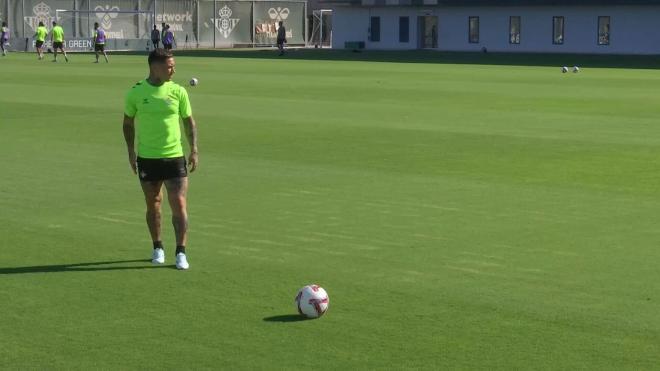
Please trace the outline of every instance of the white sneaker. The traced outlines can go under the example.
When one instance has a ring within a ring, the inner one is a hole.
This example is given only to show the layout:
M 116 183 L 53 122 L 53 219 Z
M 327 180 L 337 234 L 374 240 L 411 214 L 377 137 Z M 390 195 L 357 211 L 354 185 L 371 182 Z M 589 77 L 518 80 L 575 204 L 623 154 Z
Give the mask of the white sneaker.
M 153 249 L 152 258 L 152 263 L 155 264 L 164 264 L 165 262 L 165 254 L 163 249 L 161 248 L 155 248 L 157 249 Z
M 176 268 L 180 270 L 187 270 L 189 267 L 186 256 L 184 253 L 181 252 L 176 255 Z

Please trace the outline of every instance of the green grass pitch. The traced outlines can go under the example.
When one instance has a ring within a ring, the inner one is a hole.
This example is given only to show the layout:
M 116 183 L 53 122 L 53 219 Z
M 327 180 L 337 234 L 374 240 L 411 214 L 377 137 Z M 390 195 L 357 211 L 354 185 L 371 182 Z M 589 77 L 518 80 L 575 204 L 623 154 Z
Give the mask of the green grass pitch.
M 93 65 L 91 55 L 72 55 L 69 64 L 37 61 L 35 55 L 12 54 L 0 60 L 0 241 L 0 369 L 349 369 L 650 370 L 660 366 L 660 71 L 647 68 L 622 68 L 586 59 L 579 74 L 560 74 L 560 65 L 579 63 L 559 57 L 536 64 L 541 57 L 464 55 L 454 63 L 438 54 L 323 53 L 310 51 L 278 59 L 265 52 L 178 56 L 176 82 L 198 77 L 201 85 L 188 89 L 199 128 L 200 168 L 190 178 L 189 272 L 173 269 L 173 234 L 166 205 L 163 218 L 168 265 L 152 267 L 141 190 L 129 169 L 121 127 L 124 92 L 148 74 L 145 55 L 110 55 L 111 64 Z M 309 282 L 322 285 L 330 295 L 330 311 L 320 320 L 295 321 L 294 295 Z

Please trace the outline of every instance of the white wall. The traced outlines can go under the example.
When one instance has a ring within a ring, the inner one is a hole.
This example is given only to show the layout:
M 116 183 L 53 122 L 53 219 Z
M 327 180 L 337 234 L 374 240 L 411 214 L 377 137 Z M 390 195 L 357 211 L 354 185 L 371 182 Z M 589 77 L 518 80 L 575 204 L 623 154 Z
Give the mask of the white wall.
M 411 13 L 413 9 L 396 7 L 386 8 L 358 8 L 338 7 L 333 10 L 332 30 L 333 34 L 333 48 L 344 48 L 344 41 L 364 41 L 367 49 L 417 49 L 417 13 Z M 370 17 L 377 16 L 381 17 L 380 24 L 381 33 L 380 36 L 380 42 L 370 42 L 368 39 L 368 32 L 370 24 Z M 409 23 L 409 43 L 399 43 L 399 16 L 410 16 Z
M 510 52 L 593 53 L 624 54 L 660 54 L 660 6 L 616 6 L 582 7 L 559 6 L 553 7 L 431 7 L 344 7 L 336 6 L 333 15 L 333 48 L 344 48 L 344 41 L 365 41 L 367 49 L 417 49 L 417 17 L 421 15 L 438 15 L 438 50 L 449 51 L 477 51 L 486 46 L 489 51 Z M 610 45 L 597 45 L 597 28 L 598 16 L 609 16 L 611 20 Z M 565 20 L 564 45 L 552 45 L 552 16 L 563 16 Z M 521 43 L 514 45 L 509 43 L 509 16 L 521 16 Z M 480 41 L 477 45 L 468 43 L 468 16 L 478 16 L 480 21 Z M 369 42 L 367 35 L 371 16 L 381 16 L 381 42 Z M 399 16 L 410 16 L 410 43 L 399 43 Z

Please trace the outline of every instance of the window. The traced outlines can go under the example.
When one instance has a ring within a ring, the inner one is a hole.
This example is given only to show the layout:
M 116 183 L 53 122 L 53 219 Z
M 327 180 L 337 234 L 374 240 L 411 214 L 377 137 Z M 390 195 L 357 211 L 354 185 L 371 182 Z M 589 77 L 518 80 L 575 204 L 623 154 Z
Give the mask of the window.
M 556 16 L 554 17 L 553 18 L 553 44 L 563 44 L 564 42 L 564 17 L 560 16 Z
M 598 45 L 610 45 L 610 16 L 598 16 Z
M 510 19 L 510 36 L 509 40 L 510 44 L 520 44 L 521 22 L 521 17 L 519 16 L 511 16 Z
M 399 42 L 405 43 L 409 42 L 409 17 L 405 17 L 401 16 L 403 17 L 399 17 Z
M 479 43 L 479 17 L 478 17 L 473 16 L 469 17 L 469 32 L 468 37 L 469 39 L 469 43 Z
M 380 17 L 371 17 L 370 22 L 370 39 L 368 39 L 372 42 L 379 42 L 380 40 Z

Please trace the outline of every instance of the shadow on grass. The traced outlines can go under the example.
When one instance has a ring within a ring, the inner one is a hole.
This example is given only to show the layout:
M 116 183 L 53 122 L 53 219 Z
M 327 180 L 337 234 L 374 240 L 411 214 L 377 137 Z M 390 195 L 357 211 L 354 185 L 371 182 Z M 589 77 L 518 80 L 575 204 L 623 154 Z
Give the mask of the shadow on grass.
M 307 318 L 301 315 L 297 314 L 291 314 L 287 315 L 282 315 L 267 317 L 264 318 L 263 321 L 270 322 L 296 322 L 309 320 L 309 318 Z
M 54 265 L 32 266 L 18 267 L 0 268 L 0 275 L 11 274 L 40 273 L 71 272 L 107 271 L 118 270 L 135 270 L 161 268 L 174 268 L 174 265 L 155 265 L 151 264 L 151 260 L 145 259 L 138 260 L 131 260 L 109 261 L 81 263 Z M 126 264 L 129 263 L 148 263 L 148 265 L 122 265 L 116 266 L 116 264 Z
M 499 65 L 522 66 L 545 66 L 549 67 L 576 66 L 591 68 L 612 68 L 655 69 L 660 67 L 660 55 L 622 55 L 519 53 L 445 52 L 426 50 L 392 51 L 363 50 L 358 52 L 349 50 L 325 49 L 291 49 L 283 56 L 279 56 L 276 49 L 190 49 L 173 51 L 176 56 L 247 59 L 294 60 L 347 61 L 383 62 L 400 63 Z M 114 52 L 114 54 L 146 54 L 143 52 Z

